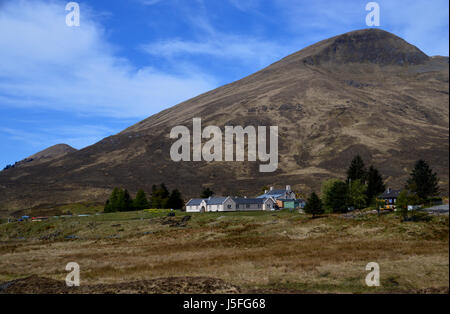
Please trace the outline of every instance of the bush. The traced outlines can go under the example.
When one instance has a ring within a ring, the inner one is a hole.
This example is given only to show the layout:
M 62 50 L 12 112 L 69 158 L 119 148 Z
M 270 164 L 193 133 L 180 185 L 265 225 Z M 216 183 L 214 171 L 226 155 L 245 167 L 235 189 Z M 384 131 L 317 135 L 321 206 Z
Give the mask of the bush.
M 428 222 L 432 220 L 432 216 L 425 212 L 419 212 L 415 211 L 411 216 L 404 219 L 403 221 L 409 221 L 418 222 L 422 221 L 424 222 Z
M 402 216 L 404 222 L 405 221 L 409 221 L 408 216 L 409 216 L 408 205 L 418 205 L 421 201 L 419 197 L 414 193 L 412 193 L 406 190 L 402 190 L 397 198 L 396 205 L 396 209 L 398 214 Z M 416 213 L 416 212 L 415 209 L 412 213 L 413 217 Z
M 367 203 L 367 186 L 364 184 L 359 180 L 354 180 L 349 183 L 349 191 L 348 193 L 349 205 L 353 206 L 358 209 L 361 209 L 365 207 Z

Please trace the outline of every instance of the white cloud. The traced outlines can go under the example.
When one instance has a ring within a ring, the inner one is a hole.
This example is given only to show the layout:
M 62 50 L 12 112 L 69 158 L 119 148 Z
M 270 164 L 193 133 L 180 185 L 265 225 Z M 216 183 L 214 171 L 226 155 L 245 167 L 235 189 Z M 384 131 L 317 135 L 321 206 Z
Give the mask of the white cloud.
M 230 4 L 237 8 L 238 9 L 245 12 L 250 12 L 248 11 L 254 12 L 258 9 L 261 2 L 257 0 L 244 0 L 246 1 L 240 0 L 229 0 Z
M 287 46 L 283 46 L 271 41 L 262 40 L 252 37 L 227 35 L 223 34 L 219 36 L 215 35 L 204 41 L 192 41 L 176 39 L 166 40 L 147 44 L 142 47 L 149 54 L 171 58 L 186 55 L 208 55 L 223 59 L 233 60 L 242 64 L 251 64 L 260 67 L 264 66 L 286 55 L 291 51 Z
M 137 1 L 143 5 L 147 5 L 149 6 L 154 5 L 158 3 L 162 2 L 162 0 L 139 0 Z
M 206 55 L 221 59 L 221 62 L 229 61 L 233 61 L 237 64 L 248 66 L 254 70 L 262 68 L 296 50 L 291 43 L 287 44 L 282 44 L 272 39 L 268 40 L 259 36 L 252 34 L 247 35 L 243 34 L 227 33 L 218 30 L 210 20 L 205 4 L 202 0 L 198 0 L 196 4 L 194 12 L 192 8 L 183 7 L 185 18 L 196 31 L 194 33 L 198 39 L 192 39 L 188 40 L 176 38 L 166 39 L 152 42 L 142 45 L 142 49 L 152 56 L 164 57 L 173 61 L 178 57 L 201 55 Z M 241 9 L 250 9 L 250 3 L 239 8 Z
M 126 59 L 115 56 L 115 48 L 106 41 L 104 31 L 101 26 L 92 20 L 86 10 L 81 7 L 81 27 L 67 27 L 65 23 L 65 2 L 21 1 L 15 2 L 10 1 L 3 4 L 0 17 L 0 105 L 25 107 L 32 106 L 90 114 L 117 117 L 145 117 L 184 100 L 216 87 L 215 81 L 210 77 L 198 71 L 179 74 L 168 74 L 149 67 L 137 68 Z
M 183 15 L 197 31 L 190 39 L 169 38 L 143 45 L 145 51 L 153 56 L 166 58 L 182 70 L 173 75 L 150 67 L 137 68 L 129 60 L 118 57 L 116 47 L 108 43 L 105 32 L 92 16 L 89 9 L 82 3 L 81 12 L 81 27 L 66 27 L 65 22 L 65 1 L 44 2 L 39 0 L 31 1 L 18 0 L 2 2 L 0 14 L 0 106 L 35 106 L 73 112 L 118 117 L 144 117 L 217 86 L 217 80 L 203 72 L 208 70 L 180 64 L 180 56 L 210 56 L 252 69 L 263 67 L 276 60 L 309 44 L 332 35 L 364 26 L 365 15 L 364 2 L 332 3 L 321 1 L 308 2 L 288 0 L 273 1 L 278 8 L 274 15 L 280 22 L 280 27 L 288 26 L 293 38 L 288 41 L 280 42 L 275 39 L 256 35 L 250 32 L 246 34 L 234 34 L 219 32 L 210 22 L 208 13 L 202 1 L 197 1 L 195 6 L 190 4 Z M 394 32 L 430 54 L 448 54 L 448 5 L 441 1 L 417 1 L 408 5 L 390 1 L 380 1 L 382 27 Z M 255 1 L 246 2 L 229 0 L 242 10 L 252 10 L 260 4 Z M 146 5 L 156 4 L 158 0 L 137 0 Z

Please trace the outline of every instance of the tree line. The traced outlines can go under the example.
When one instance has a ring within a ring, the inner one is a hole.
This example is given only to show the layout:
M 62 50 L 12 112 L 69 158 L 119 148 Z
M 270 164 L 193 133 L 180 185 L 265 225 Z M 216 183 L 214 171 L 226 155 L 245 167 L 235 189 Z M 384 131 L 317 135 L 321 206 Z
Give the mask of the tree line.
M 110 196 L 105 203 L 104 212 L 130 211 L 150 208 L 167 209 L 181 209 L 184 205 L 184 201 L 179 190 L 175 189 L 170 192 L 163 182 L 160 186 L 153 185 L 149 199 L 146 193 L 143 189 L 139 189 L 134 200 L 130 195 L 127 189 L 117 188 L 119 187 L 114 188 Z
M 360 155 L 356 155 L 352 160 L 347 172 L 347 177 L 345 181 L 334 179 L 329 179 L 322 184 L 321 193 L 321 198 L 314 192 L 309 196 L 305 208 L 305 212 L 316 216 L 325 212 L 332 213 L 340 213 L 347 212 L 349 208 L 360 209 L 374 205 L 378 207 L 377 200 L 377 196 L 384 192 L 386 188 L 381 175 L 379 171 L 372 165 L 367 169 Z M 416 163 L 404 188 L 401 192 L 397 200 L 397 205 L 402 213 L 407 212 L 407 205 L 419 204 L 434 196 L 439 192 L 437 175 L 423 159 L 416 162 Z

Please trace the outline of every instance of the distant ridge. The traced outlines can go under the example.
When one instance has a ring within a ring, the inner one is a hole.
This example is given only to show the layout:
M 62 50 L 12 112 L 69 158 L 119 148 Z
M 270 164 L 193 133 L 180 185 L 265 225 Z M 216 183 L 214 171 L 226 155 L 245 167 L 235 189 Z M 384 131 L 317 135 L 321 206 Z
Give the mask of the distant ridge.
M 37 159 L 50 159 L 62 156 L 68 153 L 74 152 L 78 150 L 74 148 L 67 144 L 56 144 L 28 157 L 28 158 Z
M 20 167 L 25 166 L 36 165 L 43 162 L 49 161 L 56 158 L 61 157 L 69 153 L 74 152 L 78 150 L 66 144 L 57 144 L 47 148 L 24 159 L 14 164 L 14 167 Z

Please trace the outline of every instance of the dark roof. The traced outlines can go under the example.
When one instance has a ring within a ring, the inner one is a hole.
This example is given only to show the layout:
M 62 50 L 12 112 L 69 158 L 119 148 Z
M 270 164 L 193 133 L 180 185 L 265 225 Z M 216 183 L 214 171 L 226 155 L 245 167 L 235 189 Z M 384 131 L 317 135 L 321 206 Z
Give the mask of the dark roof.
M 270 190 L 265 194 L 270 195 L 275 195 L 284 194 L 287 190 L 282 189 L 280 190 Z
M 201 199 L 192 199 L 187 202 L 189 203 L 186 203 L 186 206 L 196 206 L 200 205 L 203 199 L 199 198 Z
M 258 196 L 257 198 L 264 198 L 275 197 L 280 196 L 286 193 L 287 192 L 293 192 L 283 189 L 279 189 L 281 190 L 270 190 L 266 193 Z
M 212 198 L 205 199 L 206 203 L 209 205 L 218 205 L 223 204 L 223 202 L 228 198 L 226 197 L 210 197 Z
M 401 191 L 399 190 L 387 189 L 383 194 L 379 195 L 379 198 L 397 198 Z
M 211 198 L 203 199 L 202 198 L 196 199 L 192 199 L 185 205 L 188 206 L 195 206 L 200 205 L 203 200 L 205 200 L 208 205 L 218 205 L 223 204 L 223 202 L 228 198 L 226 197 L 209 197 Z
M 232 198 L 233 201 L 237 204 L 265 204 L 263 203 L 267 200 L 263 198 Z

